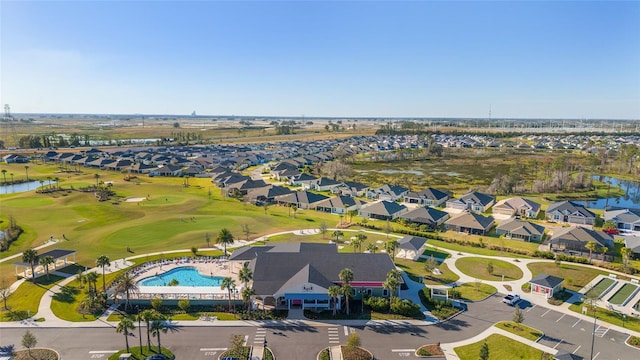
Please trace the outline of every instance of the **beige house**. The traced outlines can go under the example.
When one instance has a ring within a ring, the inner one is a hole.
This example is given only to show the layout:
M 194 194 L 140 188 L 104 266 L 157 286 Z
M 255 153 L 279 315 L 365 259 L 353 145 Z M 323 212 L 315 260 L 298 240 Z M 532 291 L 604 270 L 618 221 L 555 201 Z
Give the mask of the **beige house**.
M 504 199 L 498 202 L 493 208 L 493 215 L 504 215 L 509 217 L 518 216 L 529 218 L 536 218 L 541 208 L 540 204 L 530 200 L 519 197 L 514 197 L 512 198 Z

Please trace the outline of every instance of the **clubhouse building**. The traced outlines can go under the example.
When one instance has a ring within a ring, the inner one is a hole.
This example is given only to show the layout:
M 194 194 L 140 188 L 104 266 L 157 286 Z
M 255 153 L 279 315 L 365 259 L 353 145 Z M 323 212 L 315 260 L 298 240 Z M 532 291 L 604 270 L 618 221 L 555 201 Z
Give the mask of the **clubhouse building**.
M 389 296 L 388 291 L 382 287 L 389 271 L 396 268 L 389 255 L 385 253 L 339 253 L 336 244 L 302 243 L 285 243 L 275 245 L 243 247 L 235 250 L 229 259 L 234 269 L 239 269 L 247 260 L 253 273 L 254 302 L 259 306 L 273 307 L 281 309 L 303 308 L 312 308 L 317 310 L 332 309 L 331 298 L 328 294 L 328 288 L 333 285 L 342 286 L 339 276 L 340 271 L 346 268 L 351 269 L 355 278 L 350 284 L 354 290 L 354 299 L 359 299 L 365 294 L 372 296 Z M 340 300 L 335 307 L 340 310 Z

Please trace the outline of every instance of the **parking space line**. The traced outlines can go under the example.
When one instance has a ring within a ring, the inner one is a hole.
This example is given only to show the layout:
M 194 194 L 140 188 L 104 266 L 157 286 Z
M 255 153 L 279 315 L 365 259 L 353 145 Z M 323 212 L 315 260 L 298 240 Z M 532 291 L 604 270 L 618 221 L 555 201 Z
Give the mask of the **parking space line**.
M 582 319 L 578 319 L 575 324 L 571 327 L 573 328 L 577 325 L 582 321 Z
M 417 350 L 415 349 L 393 349 L 390 351 L 395 352 L 414 352 Z
M 563 343 L 563 339 L 562 339 L 552 348 L 555 349 L 559 346 L 559 345 Z
M 562 318 L 566 316 L 566 314 L 562 314 L 562 316 L 557 320 L 555 321 L 558 322 L 562 319 Z
M 537 306 L 535 304 L 525 312 L 530 312 L 532 310 Z
M 600 354 L 600 352 L 598 352 L 593 358 L 592 360 L 595 360 Z
M 540 316 L 543 317 L 551 311 L 551 309 L 548 310 L 544 313 Z
M 348 327 L 346 326 L 344 326 L 344 335 L 347 336 L 349 335 Z
M 571 353 L 574 354 L 581 348 L 581 345 L 580 345 Z

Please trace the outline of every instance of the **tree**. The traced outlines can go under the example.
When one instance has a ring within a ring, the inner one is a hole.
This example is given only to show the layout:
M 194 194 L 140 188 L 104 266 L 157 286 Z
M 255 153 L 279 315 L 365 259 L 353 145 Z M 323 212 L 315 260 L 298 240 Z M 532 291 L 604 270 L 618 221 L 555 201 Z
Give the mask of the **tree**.
M 226 277 L 222 279 L 221 284 L 221 289 L 226 290 L 224 289 L 228 290 L 228 300 L 229 312 L 232 312 L 231 297 L 231 293 L 236 287 L 235 279 L 234 281 L 231 277 Z
M 383 286 L 384 287 L 390 291 L 390 298 L 392 298 L 399 287 L 401 283 L 402 277 L 401 273 L 399 270 L 393 269 L 394 270 L 390 270 L 387 274 L 387 278 L 384 283 Z
M 347 341 L 347 346 L 351 348 L 353 348 L 360 347 L 361 343 L 361 341 L 360 336 L 356 333 L 354 332 L 350 334 Z
M 378 246 L 374 243 L 369 243 L 367 247 L 367 251 L 368 251 L 375 254 L 378 249 Z
M 102 269 L 103 292 L 106 291 L 105 269 L 105 267 L 110 266 L 110 261 L 109 257 L 105 255 L 100 255 L 96 260 L 96 266 L 101 267 Z
M 385 251 L 390 254 L 391 254 L 392 260 L 395 256 L 395 253 L 398 247 L 398 241 L 395 239 L 390 239 L 392 240 L 388 240 L 385 244 Z
M 226 228 L 222 228 L 224 229 L 221 229 L 217 236 L 216 241 L 218 244 L 223 244 L 224 248 L 224 255 L 227 256 L 227 245 L 229 245 L 233 244 L 234 240 L 233 236 L 230 231 Z
M 339 279 L 342 281 L 343 285 L 342 284 L 343 295 L 345 296 L 346 308 L 347 315 L 351 314 L 350 313 L 350 308 L 349 303 L 353 290 L 349 284 L 354 280 L 354 275 L 352 270 L 348 268 L 345 268 L 340 271 L 339 275 Z
M 250 224 L 242 224 L 242 230 L 245 235 L 246 240 L 249 241 L 250 230 L 249 225 Z
M 361 252 L 362 241 L 360 238 L 356 237 L 354 237 L 351 241 L 351 245 L 353 246 L 354 252 Z
M 626 247 L 622 247 L 620 250 L 620 252 L 622 259 L 623 265 L 625 269 L 625 271 L 628 271 L 629 267 L 629 262 L 632 252 L 631 248 Z
M 606 261 L 606 257 L 605 256 L 609 249 L 605 246 L 603 246 L 599 248 L 599 250 L 602 254 L 602 258 L 603 262 Z
M 341 288 L 337 285 L 333 285 L 328 288 L 328 294 L 331 298 L 333 302 L 333 316 L 337 315 L 336 314 L 337 306 L 338 297 L 339 298 L 342 292 Z
M 1 172 L 3 176 L 3 182 L 5 185 L 7 181 L 6 180 L 6 175 L 7 171 L 6 169 L 2 169 Z
M 431 255 L 427 261 L 426 261 L 424 266 L 426 271 L 429 273 L 431 273 L 438 267 L 438 263 L 435 259 L 433 255 Z
M 243 263 L 243 265 L 238 274 L 238 279 L 242 282 L 244 287 L 248 286 L 249 282 L 251 282 L 253 278 L 253 273 L 250 267 L 249 268 L 249 263 L 248 261 Z
M 162 302 L 163 304 L 162 298 L 158 297 L 159 296 L 153 296 L 155 297 L 150 301 L 152 308 L 158 312 L 160 312 L 161 306 L 162 308 Z
M 479 352 L 479 360 L 488 360 L 489 358 L 489 349 L 488 345 L 486 341 L 484 341 Z
M 343 237 L 344 233 L 340 230 L 334 230 L 332 234 L 332 238 L 335 238 L 335 242 L 338 243 L 341 238 Z
M 617 229 L 617 225 L 615 221 L 613 220 L 608 220 L 604 222 L 602 228 L 604 230 L 608 230 Z
M 298 210 L 298 207 L 296 205 L 292 205 L 291 208 L 293 211 L 293 216 L 294 220 L 296 218 L 296 214 Z
M 26 177 L 27 182 L 29 182 L 29 177 L 28 172 L 29 166 L 27 165 L 25 165 L 25 169 Z
M 129 346 L 128 339 L 130 331 L 134 330 L 135 326 L 132 320 L 129 316 L 124 316 L 120 321 L 117 326 L 116 328 L 116 332 L 119 333 L 123 334 L 125 336 L 126 350 L 127 354 L 129 351 Z
M 241 294 L 242 296 L 243 301 L 247 306 L 247 314 L 250 314 L 252 305 L 251 300 L 251 296 L 255 295 L 255 291 L 250 287 L 244 287 Z
M 50 265 L 54 263 L 55 261 L 53 257 L 51 256 L 45 256 L 39 259 L 39 264 L 44 267 L 47 278 L 48 280 L 49 278 L 49 269 Z
M 96 284 L 99 276 L 96 272 L 92 271 L 90 271 L 85 275 L 85 279 L 87 283 L 89 286 L 89 293 L 95 294 L 97 292 L 96 288 Z
M 178 122 L 174 122 L 173 125 L 174 128 L 180 128 L 180 123 Z
M 207 232 L 205 232 L 204 237 L 205 235 L 205 239 L 207 246 L 207 248 L 210 248 L 211 247 L 210 244 L 211 239 L 209 233 Z
M 392 228 L 390 223 L 389 220 L 387 220 L 385 226 L 385 231 L 387 239 L 389 238 L 389 234 L 392 232 Z
M 130 293 L 138 291 L 138 287 L 137 283 L 132 275 L 128 273 L 124 273 L 120 278 L 116 286 L 116 293 L 124 293 L 126 297 L 126 301 L 125 308 L 131 308 L 130 299 Z
M 94 173 L 94 177 L 96 180 L 96 188 L 99 184 L 99 180 L 101 176 L 100 174 L 96 173 L 95 175 Z
M 514 312 L 512 320 L 516 325 L 516 329 L 518 330 L 520 329 L 519 326 L 524 320 L 524 316 L 522 311 L 519 306 L 516 306 L 515 312 Z
M 188 299 L 182 299 L 178 301 L 178 308 L 186 313 L 188 313 L 188 311 L 190 307 L 190 300 Z
M 29 264 L 31 268 L 32 281 L 35 283 L 35 266 L 38 262 L 38 258 L 37 251 L 34 249 L 28 249 L 23 252 L 22 257 L 22 261 L 25 263 Z
M 320 223 L 319 230 L 322 235 L 322 239 L 325 240 L 325 234 L 326 234 L 328 229 L 325 221 L 323 221 Z
M 152 335 L 156 336 L 157 337 L 158 345 L 158 353 L 161 353 L 161 344 L 160 333 L 167 333 L 168 329 L 164 321 L 164 319 L 157 319 L 152 321 L 150 330 Z
M 11 291 L 10 287 L 6 286 L 4 282 L 4 280 L 0 286 L 0 297 L 3 301 L 5 310 L 8 310 L 7 301 L 11 293 Z
M 597 243 L 594 241 L 589 241 L 585 246 L 586 249 L 589 250 L 589 261 L 591 260 L 593 252 L 598 250 L 598 243 Z
M 150 338 L 151 324 L 154 320 L 160 319 L 162 316 L 156 311 L 152 309 L 149 309 L 142 311 L 139 316 L 140 316 L 141 320 L 145 321 L 146 324 L 147 340 L 148 349 L 150 350 L 151 348 Z
M 21 342 L 24 347 L 28 349 L 28 352 L 30 356 L 31 354 L 30 350 L 37 345 L 37 340 L 33 334 L 28 330 L 25 333 L 22 338 L 22 342 Z
M 491 275 L 493 274 L 494 270 L 494 266 L 492 262 L 488 262 L 487 266 L 486 267 L 487 272 Z
M 191 251 L 194 256 L 197 256 L 198 248 L 194 246 L 192 248 L 191 246 Z
M 347 214 L 349 218 L 349 223 L 351 223 L 353 219 L 354 216 L 358 215 L 358 210 L 349 210 Z

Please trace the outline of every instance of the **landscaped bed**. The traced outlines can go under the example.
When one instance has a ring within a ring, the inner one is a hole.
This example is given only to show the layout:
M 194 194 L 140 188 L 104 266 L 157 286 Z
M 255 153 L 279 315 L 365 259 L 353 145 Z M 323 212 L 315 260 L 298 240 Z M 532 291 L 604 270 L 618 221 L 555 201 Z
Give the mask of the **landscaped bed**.
M 505 261 L 495 259 L 476 257 L 466 257 L 457 260 L 455 264 L 460 271 L 475 278 L 492 281 L 499 281 L 503 279 L 507 281 L 522 279 L 523 273 L 517 266 Z M 489 271 L 489 264 L 491 264 L 493 268 L 492 272 Z
M 437 356 L 444 355 L 444 353 L 442 349 L 439 344 L 431 344 L 427 345 L 424 345 L 417 349 L 416 354 L 419 356 Z
M 610 303 L 616 305 L 620 305 L 624 303 L 638 288 L 637 286 L 629 283 L 627 283 L 620 288 L 608 301 Z
M 477 360 L 482 346 L 485 340 L 489 348 L 489 360 L 522 359 L 544 359 L 542 351 L 506 337 L 498 334 L 492 334 L 484 340 L 471 344 L 459 347 L 454 349 L 460 360 Z M 546 357 L 546 359 L 552 359 L 552 357 Z
M 30 352 L 28 350 L 24 350 L 16 351 L 12 359 L 15 360 L 35 360 L 33 359 L 42 360 L 58 360 L 59 358 L 58 354 L 54 351 L 49 349 L 31 349 Z
M 603 278 L 594 286 L 590 289 L 589 289 L 585 295 L 586 296 L 590 298 L 599 298 L 605 291 L 611 287 L 615 282 L 613 279 L 607 278 Z
M 494 326 L 501 329 L 512 333 L 532 341 L 535 341 L 545 334 L 540 331 L 522 324 L 517 324 L 511 321 L 504 321 L 496 324 Z

